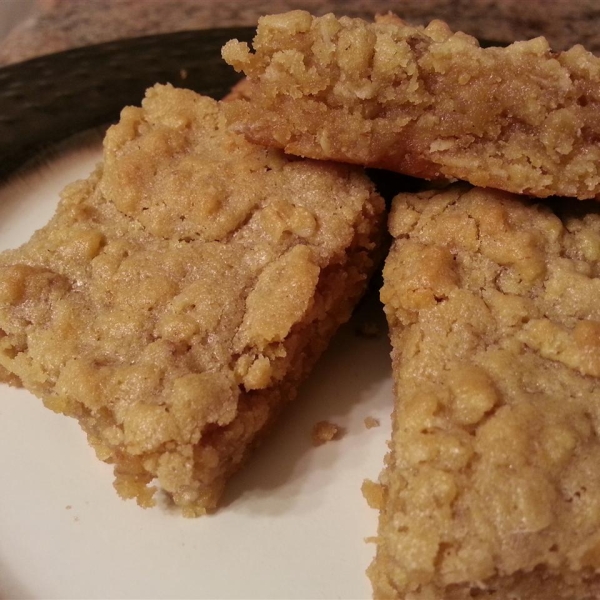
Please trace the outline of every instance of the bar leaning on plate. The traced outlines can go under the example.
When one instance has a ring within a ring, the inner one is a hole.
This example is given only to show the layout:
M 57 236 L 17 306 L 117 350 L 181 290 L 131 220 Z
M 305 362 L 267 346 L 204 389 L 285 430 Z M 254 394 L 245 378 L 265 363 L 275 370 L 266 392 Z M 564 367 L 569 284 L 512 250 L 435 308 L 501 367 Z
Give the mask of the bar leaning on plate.
M 427 28 L 410 26 L 392 14 L 378 17 L 374 23 L 346 17 L 313 17 L 303 10 L 260 18 L 252 53 L 247 44 L 232 40 L 223 47 L 224 60 L 248 76 L 253 93 L 227 105 L 231 125 L 255 142 L 281 148 L 290 153 L 313 158 L 336 160 L 393 170 L 417 177 L 461 179 L 476 185 L 542 197 L 557 195 L 584 198 L 600 197 L 600 60 L 579 46 L 562 53 L 553 53 L 543 37 L 504 48 L 481 48 L 475 39 L 462 33 L 453 33 L 444 22 L 434 20 Z
M 412 600 L 495 598 L 499 600 L 590 600 L 600 597 L 600 208 L 594 203 L 555 204 L 555 210 L 503 192 L 455 186 L 443 191 L 396 196 L 389 221 L 394 244 L 385 264 L 382 297 L 390 326 L 396 402 L 390 451 L 382 477 L 377 555 L 369 571 L 377 598 Z
M 120 122 L 108 131 L 104 144 L 104 162 L 89 179 L 67 186 L 53 220 L 22 247 L 0 255 L 0 361 L 3 379 L 17 378 L 50 408 L 78 419 L 99 458 L 115 465 L 115 486 L 122 497 L 135 497 L 142 506 L 153 505 L 154 479 L 190 517 L 214 508 L 224 485 L 296 389 L 362 293 L 379 252 L 383 203 L 362 170 L 285 157 L 281 152 L 257 147 L 227 131 L 219 103 L 186 90 L 157 86 L 149 90 L 141 108 L 124 108 Z

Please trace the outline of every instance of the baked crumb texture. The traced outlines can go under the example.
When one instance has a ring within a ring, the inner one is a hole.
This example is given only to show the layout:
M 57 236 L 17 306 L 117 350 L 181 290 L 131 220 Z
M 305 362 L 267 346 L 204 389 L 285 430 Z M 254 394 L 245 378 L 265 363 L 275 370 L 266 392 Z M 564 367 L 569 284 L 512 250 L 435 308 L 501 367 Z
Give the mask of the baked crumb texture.
M 153 479 L 189 517 L 214 508 L 227 478 L 240 466 L 250 449 L 296 389 L 365 288 L 379 242 L 383 203 L 361 170 L 285 157 L 281 152 L 252 146 L 241 136 L 227 132 L 219 103 L 191 92 L 158 85 L 148 91 L 141 108 L 124 108 L 120 122 L 109 130 L 104 141 L 104 164 L 88 179 L 66 187 L 53 220 L 21 248 L 0 256 L 0 367 L 17 377 L 51 409 L 78 419 L 100 459 L 114 464 L 116 489 L 123 498 L 135 498 L 142 507 L 154 505 Z
M 503 192 L 455 187 L 446 191 L 396 196 L 389 223 L 395 241 L 385 266 L 382 296 L 391 332 L 396 401 L 390 450 L 381 480 L 384 486 L 377 555 L 369 571 L 377 599 L 448 600 L 479 598 L 502 600 L 592 600 L 600 597 L 600 253 L 600 205 L 583 202 L 556 212 Z
M 369 479 L 364 479 L 361 488 L 363 496 L 371 508 L 381 510 L 383 507 L 383 494 L 384 486 Z M 373 538 L 369 538 L 377 542 L 379 539 L 375 537 Z
M 552 53 L 544 37 L 502 48 L 481 48 L 473 37 L 452 31 L 441 20 L 424 27 L 411 27 L 391 13 L 372 22 L 330 15 L 314 17 L 304 10 L 260 18 L 252 52 L 247 44 L 232 40 L 223 47 L 223 58 L 238 71 L 244 71 L 253 84 L 252 91 L 228 106 L 227 115 L 234 127 L 256 143 L 283 148 L 289 153 L 320 159 L 330 159 L 388 169 L 427 179 L 462 179 L 477 185 L 542 197 L 561 195 L 583 199 L 600 197 L 600 60 L 578 45 L 563 53 Z
M 371 416 L 367 416 L 364 420 L 364 424 L 367 429 L 370 429 L 375 428 L 380 426 L 380 421 L 377 419 Z
M 312 438 L 313 446 L 319 446 L 331 441 L 337 440 L 341 438 L 343 434 L 343 428 L 334 423 L 327 421 L 319 421 L 314 426 L 312 430 Z

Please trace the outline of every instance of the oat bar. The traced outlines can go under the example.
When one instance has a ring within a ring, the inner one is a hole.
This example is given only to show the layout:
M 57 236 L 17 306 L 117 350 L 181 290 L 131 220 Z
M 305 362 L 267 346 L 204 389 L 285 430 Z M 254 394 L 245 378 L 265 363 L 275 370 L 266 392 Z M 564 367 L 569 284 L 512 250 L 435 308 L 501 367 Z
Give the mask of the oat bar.
M 553 53 L 543 37 L 505 47 L 481 48 L 475 38 L 451 31 L 441 20 L 424 27 L 412 27 L 394 15 L 379 16 L 373 23 L 359 19 L 312 16 L 303 10 L 261 18 L 251 52 L 247 44 L 231 40 L 223 49 L 224 60 L 249 77 L 253 93 L 228 106 L 228 117 L 235 128 L 257 143 L 283 148 L 289 153 L 320 159 L 330 159 L 388 169 L 427 179 L 462 179 L 478 185 L 541 197 L 560 195 L 585 199 L 600 196 L 600 60 L 578 45 L 563 53 Z
M 105 135 L 103 165 L 88 179 L 66 187 L 53 220 L 21 248 L 0 255 L 0 373 L 3 379 L 15 377 L 51 409 L 77 418 L 100 459 L 114 464 L 117 490 L 122 497 L 135 497 L 143 507 L 154 504 L 154 480 L 189 517 L 214 509 L 227 479 L 240 465 L 283 406 L 291 398 L 338 326 L 346 320 L 365 287 L 379 248 L 383 203 L 361 169 L 285 157 L 281 152 L 255 146 L 227 130 L 220 105 L 214 100 L 165 85 L 150 89 L 141 107 L 125 107 L 120 122 Z
M 388 222 L 395 241 L 385 264 L 382 297 L 391 331 L 395 403 L 392 438 L 382 478 L 382 493 L 377 555 L 369 571 L 377 598 L 411 600 L 458 600 L 476 598 L 502 600 L 592 600 L 600 596 L 600 206 L 587 201 L 568 207 L 561 201 L 551 208 L 500 191 L 454 187 L 444 191 L 397 196 Z

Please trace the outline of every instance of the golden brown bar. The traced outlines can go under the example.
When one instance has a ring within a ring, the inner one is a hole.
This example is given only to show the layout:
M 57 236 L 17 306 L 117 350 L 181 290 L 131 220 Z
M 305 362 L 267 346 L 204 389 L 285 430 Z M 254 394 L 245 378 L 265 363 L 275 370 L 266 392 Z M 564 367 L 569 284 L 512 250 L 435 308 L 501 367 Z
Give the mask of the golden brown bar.
M 224 485 L 296 389 L 363 292 L 380 247 L 383 202 L 360 169 L 285 157 L 281 152 L 253 146 L 242 137 L 227 131 L 219 103 L 186 90 L 157 86 L 149 90 L 141 108 L 124 108 L 120 123 L 109 129 L 104 144 L 104 164 L 88 179 L 66 187 L 54 218 L 23 247 L 0 255 L 0 373 L 5 380 L 9 371 L 52 409 L 78 419 L 100 459 L 115 464 L 116 488 L 122 497 L 135 497 L 142 506 L 153 505 L 153 479 L 189 517 L 214 509 Z
M 289 153 L 320 159 L 329 159 L 388 169 L 427 179 L 462 179 L 476 185 L 538 196 L 563 195 L 582 199 L 600 196 L 600 60 L 578 45 L 563 53 L 553 53 L 543 38 L 513 44 L 506 48 L 481 48 L 475 39 L 462 33 L 452 33 L 445 23 L 435 21 L 425 28 L 409 26 L 394 15 L 380 16 L 374 23 L 330 15 L 317 18 L 302 10 L 260 18 L 252 53 L 247 44 L 231 41 L 222 49 L 225 60 L 248 77 L 253 84 L 252 95 L 232 103 L 226 110 L 233 127 L 257 143 L 282 148 Z
M 555 210 L 503 192 L 455 186 L 444 191 L 396 196 L 389 222 L 395 240 L 385 266 L 382 298 L 390 327 L 396 402 L 393 417 L 393 431 L 380 491 L 365 488 L 381 508 L 377 553 L 369 572 L 377 599 L 448 600 L 483 598 L 502 600 L 592 600 L 600 596 L 600 207 L 594 203 L 557 204 Z

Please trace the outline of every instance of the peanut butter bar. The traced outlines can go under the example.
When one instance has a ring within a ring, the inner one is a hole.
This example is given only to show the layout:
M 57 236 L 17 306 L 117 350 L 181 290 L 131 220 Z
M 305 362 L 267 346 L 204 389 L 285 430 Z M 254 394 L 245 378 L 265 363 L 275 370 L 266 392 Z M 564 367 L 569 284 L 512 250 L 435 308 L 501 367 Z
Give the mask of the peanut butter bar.
M 434 20 L 427 28 L 410 26 L 390 13 L 372 22 L 330 15 L 316 18 L 303 10 L 260 18 L 253 53 L 245 42 L 230 41 L 223 49 L 224 60 L 249 77 L 253 93 L 231 104 L 227 110 L 229 121 L 252 141 L 302 156 L 362 164 L 429 179 L 463 179 L 475 185 L 542 197 L 561 195 L 585 199 L 600 196 L 600 60 L 577 45 L 565 53 L 552 53 L 545 38 L 515 43 L 506 48 L 481 48 L 475 39 L 462 33 L 452 33 L 446 24 Z
M 381 508 L 377 553 L 369 572 L 377 598 L 412 600 L 452 600 L 478 598 L 501 600 L 591 600 L 600 597 L 600 209 L 596 203 L 577 203 L 573 209 L 557 203 L 556 211 L 500 191 L 454 187 L 445 191 L 397 196 L 388 222 L 395 241 L 385 266 L 382 298 L 390 327 L 396 400 L 392 438 L 379 491 L 366 489 Z
M 242 136 L 227 131 L 219 103 L 186 90 L 159 85 L 149 90 L 141 108 L 128 107 L 105 137 L 103 165 L 88 179 L 66 187 L 54 218 L 23 247 L 0 255 L 0 362 L 3 379 L 16 378 L 53 410 L 77 418 L 100 459 L 114 464 L 116 491 L 146 507 L 154 504 L 154 480 L 189 517 L 214 509 L 225 484 L 299 386 L 339 325 L 347 319 L 365 287 L 379 249 L 383 202 L 362 170 L 292 158 L 248 143 Z

